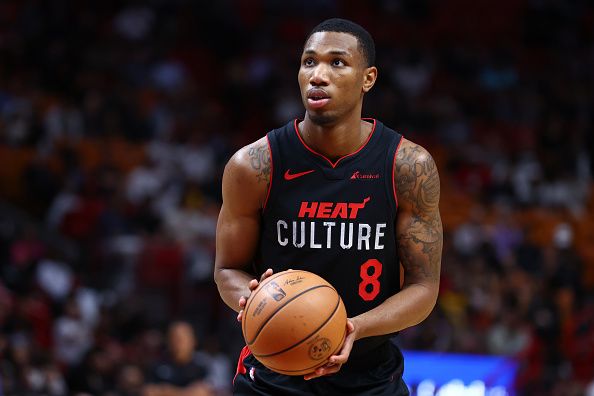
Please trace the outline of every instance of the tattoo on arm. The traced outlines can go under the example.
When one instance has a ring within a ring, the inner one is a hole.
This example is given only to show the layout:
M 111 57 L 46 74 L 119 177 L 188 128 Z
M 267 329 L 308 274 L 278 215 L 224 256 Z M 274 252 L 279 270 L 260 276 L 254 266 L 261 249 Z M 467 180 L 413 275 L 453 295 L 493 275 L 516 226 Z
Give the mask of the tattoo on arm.
M 258 145 L 255 145 L 249 148 L 248 154 L 252 168 L 258 172 L 257 177 L 258 182 L 265 182 L 268 186 L 270 182 L 271 166 L 270 153 L 268 147 L 266 143 Z
M 413 144 L 409 144 L 398 151 L 396 162 L 396 180 L 400 203 L 409 213 L 409 223 L 402 228 L 397 237 L 398 247 L 401 261 L 405 270 L 405 278 L 413 281 L 420 280 L 438 281 L 440 274 L 441 257 L 443 241 L 443 230 L 439 212 L 440 182 L 436 165 L 432 157 L 421 147 Z

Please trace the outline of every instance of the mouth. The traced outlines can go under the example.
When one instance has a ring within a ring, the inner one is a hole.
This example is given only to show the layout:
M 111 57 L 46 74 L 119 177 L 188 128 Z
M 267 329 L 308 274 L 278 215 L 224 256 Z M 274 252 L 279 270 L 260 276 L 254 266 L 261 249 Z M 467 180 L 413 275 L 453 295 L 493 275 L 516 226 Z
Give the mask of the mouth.
M 311 108 L 316 109 L 320 108 L 326 105 L 330 100 L 330 96 L 325 90 L 317 88 L 313 88 L 315 89 L 310 89 L 307 93 L 307 99 L 308 103 Z

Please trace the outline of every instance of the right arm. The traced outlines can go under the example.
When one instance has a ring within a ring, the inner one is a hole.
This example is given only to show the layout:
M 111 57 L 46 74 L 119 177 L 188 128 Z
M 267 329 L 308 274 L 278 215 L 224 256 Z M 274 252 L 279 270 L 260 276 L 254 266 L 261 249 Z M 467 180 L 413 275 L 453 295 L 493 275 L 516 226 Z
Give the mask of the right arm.
M 224 170 L 222 185 L 223 202 L 217 223 L 216 240 L 216 252 L 214 278 L 223 301 L 231 308 L 237 312 L 241 311 L 240 299 L 250 295 L 251 291 L 254 287 L 254 283 L 250 283 L 255 277 L 252 266 L 260 236 L 260 217 L 269 189 L 272 167 L 270 153 L 266 137 L 265 137 L 239 150 L 229 161 Z

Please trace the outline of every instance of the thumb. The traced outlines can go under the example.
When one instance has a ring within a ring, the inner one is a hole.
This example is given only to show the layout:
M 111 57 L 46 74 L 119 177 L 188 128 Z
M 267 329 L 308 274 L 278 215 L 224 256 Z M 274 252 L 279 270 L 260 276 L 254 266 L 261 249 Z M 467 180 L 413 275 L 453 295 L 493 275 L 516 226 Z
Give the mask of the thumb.
M 354 324 L 349 320 L 347 320 L 347 334 L 349 334 L 353 332 L 355 328 Z

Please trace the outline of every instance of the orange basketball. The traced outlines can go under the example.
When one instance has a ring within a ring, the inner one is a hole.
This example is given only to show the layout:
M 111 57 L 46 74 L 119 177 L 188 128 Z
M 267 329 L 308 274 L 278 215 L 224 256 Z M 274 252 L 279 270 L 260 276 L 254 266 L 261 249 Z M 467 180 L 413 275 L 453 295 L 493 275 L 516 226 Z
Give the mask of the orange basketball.
M 243 336 L 254 357 L 273 371 L 288 375 L 304 375 L 327 363 L 328 358 L 339 351 L 345 339 L 347 314 L 342 300 L 335 289 L 327 281 L 315 274 L 301 270 L 290 270 L 274 274 L 260 283 L 247 300 L 242 321 Z

